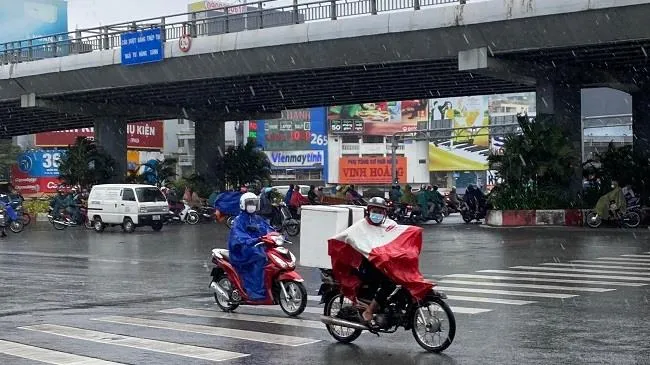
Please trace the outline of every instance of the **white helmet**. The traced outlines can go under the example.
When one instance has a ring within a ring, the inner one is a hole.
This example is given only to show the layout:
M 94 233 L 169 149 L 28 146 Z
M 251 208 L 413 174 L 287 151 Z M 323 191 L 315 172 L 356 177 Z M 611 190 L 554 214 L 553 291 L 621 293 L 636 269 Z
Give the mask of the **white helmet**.
M 260 207 L 260 200 L 255 194 L 251 192 L 248 192 L 243 194 L 240 198 L 240 210 L 245 211 L 246 211 L 251 214 L 255 213 L 255 212 L 259 211 Z M 255 210 L 251 211 L 247 211 L 247 206 L 254 206 Z

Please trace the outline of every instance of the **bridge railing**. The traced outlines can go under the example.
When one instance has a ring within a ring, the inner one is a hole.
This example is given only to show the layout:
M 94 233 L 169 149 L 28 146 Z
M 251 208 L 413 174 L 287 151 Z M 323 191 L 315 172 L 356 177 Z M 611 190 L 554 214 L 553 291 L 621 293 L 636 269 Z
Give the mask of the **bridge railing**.
M 121 33 L 153 28 L 162 28 L 164 40 L 174 40 L 186 35 L 196 37 L 283 26 L 308 22 L 334 20 L 338 18 L 378 14 L 383 12 L 412 10 L 455 3 L 465 4 L 466 0 L 320 0 L 305 2 L 294 0 L 292 5 L 277 6 L 278 0 L 264 0 L 260 1 L 223 7 L 216 7 L 194 12 L 177 14 L 62 33 L 5 43 L 0 43 L 0 64 L 18 63 L 116 48 L 121 46 L 120 37 Z

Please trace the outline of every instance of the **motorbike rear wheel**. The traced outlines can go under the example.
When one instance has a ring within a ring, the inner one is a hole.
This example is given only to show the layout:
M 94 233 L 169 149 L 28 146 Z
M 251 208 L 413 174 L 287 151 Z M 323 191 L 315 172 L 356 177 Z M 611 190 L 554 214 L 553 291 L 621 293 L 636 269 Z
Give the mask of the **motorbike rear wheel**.
M 344 343 L 350 343 L 357 339 L 362 334 L 363 330 L 349 328 L 340 326 L 328 325 L 326 323 L 326 327 L 331 336 L 339 342 Z M 324 315 L 331 317 L 336 316 L 340 310 L 346 306 L 353 306 L 353 303 L 341 294 L 337 294 L 331 298 L 325 305 L 324 310 Z M 334 313 L 332 313 L 333 308 L 336 304 L 337 306 Z
M 25 226 L 29 225 L 31 221 L 31 217 L 27 212 L 23 212 L 22 217 L 21 217 L 23 225 Z
M 449 306 L 441 298 L 434 298 L 420 306 L 416 309 L 413 316 L 412 333 L 415 339 L 420 346 L 427 351 L 437 353 L 442 352 L 450 346 L 455 336 L 456 326 L 455 317 Z M 442 309 L 442 313 L 447 317 L 447 325 L 448 329 L 447 334 L 444 339 L 440 335 L 444 328 L 442 318 L 438 318 L 439 310 L 437 309 Z M 439 339 L 439 344 L 434 344 L 436 333 Z M 425 311 L 429 314 L 428 318 L 422 318 Z M 431 341 L 427 341 L 427 334 L 431 334 Z M 419 328 L 424 329 L 424 334 L 422 335 Z M 437 307 L 433 312 L 431 307 Z
M 215 292 L 214 296 L 216 303 L 222 311 L 227 312 L 231 312 L 238 308 L 239 304 L 237 303 L 232 303 L 232 298 L 226 298 L 222 296 Z M 230 280 L 226 275 L 222 275 L 215 280 L 217 285 L 218 285 L 231 296 L 232 292 L 234 286 Z
M 67 225 L 63 223 L 61 223 L 57 220 L 62 219 L 60 218 L 56 219 L 53 219 L 52 222 L 53 227 L 57 230 L 63 230 L 68 227 L 67 226 Z
M 286 232 L 290 237 L 294 237 L 298 235 L 300 232 L 300 223 L 296 220 L 289 220 L 289 221 L 285 223 L 284 227 L 286 231 Z
M 235 217 L 234 216 L 230 216 L 226 219 L 225 223 L 228 228 L 231 229 L 234 222 Z
M 307 291 L 303 283 L 294 281 L 283 281 L 279 284 L 283 284 L 289 297 L 290 298 L 285 297 L 281 289 L 280 294 L 279 302 L 281 309 L 289 316 L 294 317 L 303 313 L 306 307 L 308 299 Z
M 187 223 L 191 225 L 195 225 L 199 223 L 200 222 L 200 218 L 199 214 L 195 211 L 190 211 L 187 215 L 186 219 Z

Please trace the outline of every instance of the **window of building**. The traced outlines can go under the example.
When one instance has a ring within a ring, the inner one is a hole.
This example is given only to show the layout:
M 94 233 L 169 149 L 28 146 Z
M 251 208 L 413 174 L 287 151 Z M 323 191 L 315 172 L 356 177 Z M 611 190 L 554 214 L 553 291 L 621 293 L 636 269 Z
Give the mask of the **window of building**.
M 184 120 L 183 119 L 179 119 L 178 121 L 178 125 L 184 125 Z
M 185 140 L 183 139 L 178 139 L 178 147 L 181 148 L 185 146 Z
M 383 143 L 384 141 L 384 136 L 363 136 L 363 143 Z
M 359 137 L 357 136 L 350 136 L 344 135 L 346 136 L 341 136 L 342 143 L 358 143 L 359 141 Z

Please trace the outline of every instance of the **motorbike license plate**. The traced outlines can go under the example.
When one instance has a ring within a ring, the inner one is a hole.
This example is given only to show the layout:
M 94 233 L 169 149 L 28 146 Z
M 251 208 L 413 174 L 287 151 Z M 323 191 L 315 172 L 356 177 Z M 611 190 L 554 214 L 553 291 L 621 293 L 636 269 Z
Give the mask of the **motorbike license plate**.
M 160 215 L 153 215 L 152 218 L 153 220 L 157 220 L 156 221 L 161 219 Z

